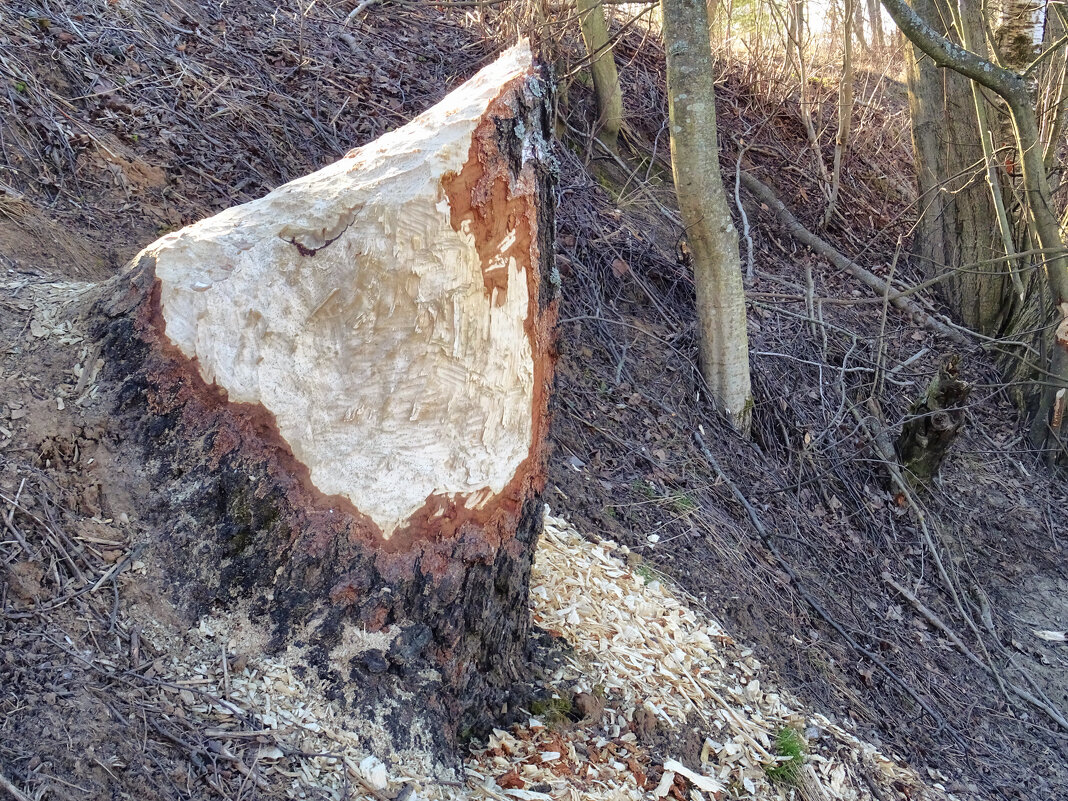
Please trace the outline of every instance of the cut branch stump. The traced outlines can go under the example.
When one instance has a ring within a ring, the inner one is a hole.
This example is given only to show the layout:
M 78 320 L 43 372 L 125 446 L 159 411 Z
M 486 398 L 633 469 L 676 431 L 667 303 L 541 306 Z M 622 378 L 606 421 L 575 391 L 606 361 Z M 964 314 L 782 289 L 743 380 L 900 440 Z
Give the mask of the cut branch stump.
M 946 359 L 920 399 L 914 402 L 895 444 L 895 449 L 904 474 L 913 486 L 929 483 L 936 475 L 952 444 L 960 433 L 966 418 L 966 405 L 971 387 L 958 377 L 959 356 L 953 355 Z

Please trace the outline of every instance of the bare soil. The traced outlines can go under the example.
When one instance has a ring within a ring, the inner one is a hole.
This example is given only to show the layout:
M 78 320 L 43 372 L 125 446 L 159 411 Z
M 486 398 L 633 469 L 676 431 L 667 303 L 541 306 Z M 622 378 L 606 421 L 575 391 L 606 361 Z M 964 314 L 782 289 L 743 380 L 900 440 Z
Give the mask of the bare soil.
M 1068 645 L 1035 634 L 1068 630 L 1067 490 L 1026 444 L 1018 416 L 982 343 L 962 352 L 962 375 L 974 385 L 967 428 L 934 487 L 920 495 L 927 530 L 889 486 L 872 444 L 872 426 L 892 434 L 950 347 L 784 237 L 766 212 L 742 196 L 755 244 L 757 278 L 747 290 L 756 402 L 754 441 L 742 441 L 710 414 L 697 371 L 691 274 L 682 230 L 672 223 L 662 70 L 655 38 L 636 26 L 626 32 L 618 51 L 631 123 L 623 167 L 589 146 L 590 92 L 579 73 L 562 94 L 558 258 L 564 288 L 548 502 L 585 530 L 620 542 L 701 601 L 803 700 L 887 751 L 898 754 L 961 799 L 1053 799 L 1068 795 L 1068 731 L 1009 687 L 1014 684 L 1062 711 L 1068 707 Z M 485 61 L 497 45 L 467 14 L 399 4 L 342 29 L 347 9 L 263 3 L 126 3 L 10 3 L 0 10 L 0 267 L 0 511 L 8 525 L 0 546 L 0 774 L 56 798 L 282 797 L 283 787 L 250 787 L 234 761 L 208 749 L 202 720 L 177 716 L 163 679 L 164 660 L 125 622 L 169 615 L 146 586 L 137 548 L 149 527 L 164 525 L 138 459 L 92 393 L 98 358 L 68 313 L 85 293 L 161 234 L 306 173 L 423 110 Z M 903 250 L 915 212 L 902 90 L 876 69 L 858 79 L 857 144 L 845 170 L 841 216 L 822 235 L 875 272 L 906 285 L 923 279 Z M 813 230 L 823 208 L 793 94 L 751 68 L 725 68 L 718 101 L 724 176 L 732 176 L 743 139 L 742 165 L 775 187 L 788 206 Z M 26 533 L 46 559 L 30 561 L 11 529 Z M 833 114 L 832 87 L 826 86 L 819 113 Z M 91 592 L 73 590 L 85 576 L 101 576 Z M 561 58 L 578 58 L 577 42 L 567 40 Z M 939 314 L 936 295 L 922 301 Z

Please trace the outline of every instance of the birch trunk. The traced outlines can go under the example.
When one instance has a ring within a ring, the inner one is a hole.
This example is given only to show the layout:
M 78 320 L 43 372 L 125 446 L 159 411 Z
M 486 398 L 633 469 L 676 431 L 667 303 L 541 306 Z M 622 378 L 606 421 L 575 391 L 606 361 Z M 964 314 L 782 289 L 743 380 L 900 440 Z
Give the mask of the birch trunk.
M 1018 71 L 1023 71 L 1038 53 L 1044 37 L 1047 4 L 1045 0 L 1003 0 L 999 24 L 995 32 L 995 38 L 1003 66 Z

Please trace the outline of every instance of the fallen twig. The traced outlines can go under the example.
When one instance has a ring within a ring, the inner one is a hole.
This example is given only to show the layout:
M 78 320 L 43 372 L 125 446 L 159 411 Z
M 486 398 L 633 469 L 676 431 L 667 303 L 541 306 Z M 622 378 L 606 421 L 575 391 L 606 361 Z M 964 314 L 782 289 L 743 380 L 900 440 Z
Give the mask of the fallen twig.
M 0 774 L 0 787 L 7 791 L 16 801 L 32 801 L 32 799 L 21 791 L 2 774 Z
M 973 652 L 967 646 L 936 614 L 919 600 L 916 595 L 893 579 L 889 573 L 885 571 L 881 575 L 882 579 L 903 597 L 933 626 L 945 635 L 969 661 L 988 672 L 1002 683 L 1003 679 L 988 665 Z M 1027 690 L 1011 682 L 1004 682 L 1005 686 L 1018 696 L 1046 714 L 1064 730 L 1068 732 L 1068 721 L 1057 709 L 1038 698 Z
M 745 510 L 763 543 L 769 550 L 779 566 L 789 577 L 796 591 L 817 614 L 841 636 L 851 648 L 864 656 L 881 670 L 904 692 L 910 697 L 927 713 L 940 729 L 945 728 L 963 747 L 964 741 L 939 713 L 925 701 L 900 677 L 875 654 L 858 643 L 844 629 L 803 586 L 793 568 L 782 556 L 753 506 L 735 484 L 724 472 L 707 447 L 700 433 L 694 431 L 694 438 L 701 453 L 720 479 L 725 483 Z
M 785 206 L 771 188 L 745 170 L 739 172 L 740 180 L 756 198 L 769 207 L 780 223 L 791 236 L 828 260 L 836 267 L 851 274 L 875 292 L 886 296 L 895 307 L 922 323 L 924 327 L 961 345 L 972 345 L 971 341 L 960 331 L 935 318 L 905 294 L 892 288 L 890 284 L 848 258 L 828 243 L 805 228 Z
M 754 277 L 755 262 L 754 251 L 754 244 L 751 234 L 748 216 L 741 201 L 740 190 L 741 162 L 749 146 L 749 142 L 744 142 L 737 153 L 734 198 L 742 225 L 742 235 L 747 247 L 747 255 L 745 277 L 747 283 L 751 283 Z

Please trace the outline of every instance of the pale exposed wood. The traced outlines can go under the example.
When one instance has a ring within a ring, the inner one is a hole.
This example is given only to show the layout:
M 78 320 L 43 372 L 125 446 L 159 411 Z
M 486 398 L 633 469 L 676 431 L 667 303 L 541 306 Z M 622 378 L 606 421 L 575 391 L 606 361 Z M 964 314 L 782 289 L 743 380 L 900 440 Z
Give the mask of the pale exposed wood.
M 507 487 L 531 451 L 537 378 L 536 349 L 526 328 L 533 308 L 531 271 L 538 257 L 532 173 L 515 178 L 490 216 L 471 208 L 476 193 L 489 194 L 501 181 L 476 152 L 484 119 L 510 82 L 524 79 L 531 68 L 530 49 L 518 46 L 419 118 L 318 172 L 168 236 L 145 249 L 154 259 L 166 336 L 196 366 L 205 382 L 223 388 L 231 401 L 265 408 L 319 492 L 346 497 L 389 536 L 436 495 L 477 510 Z

